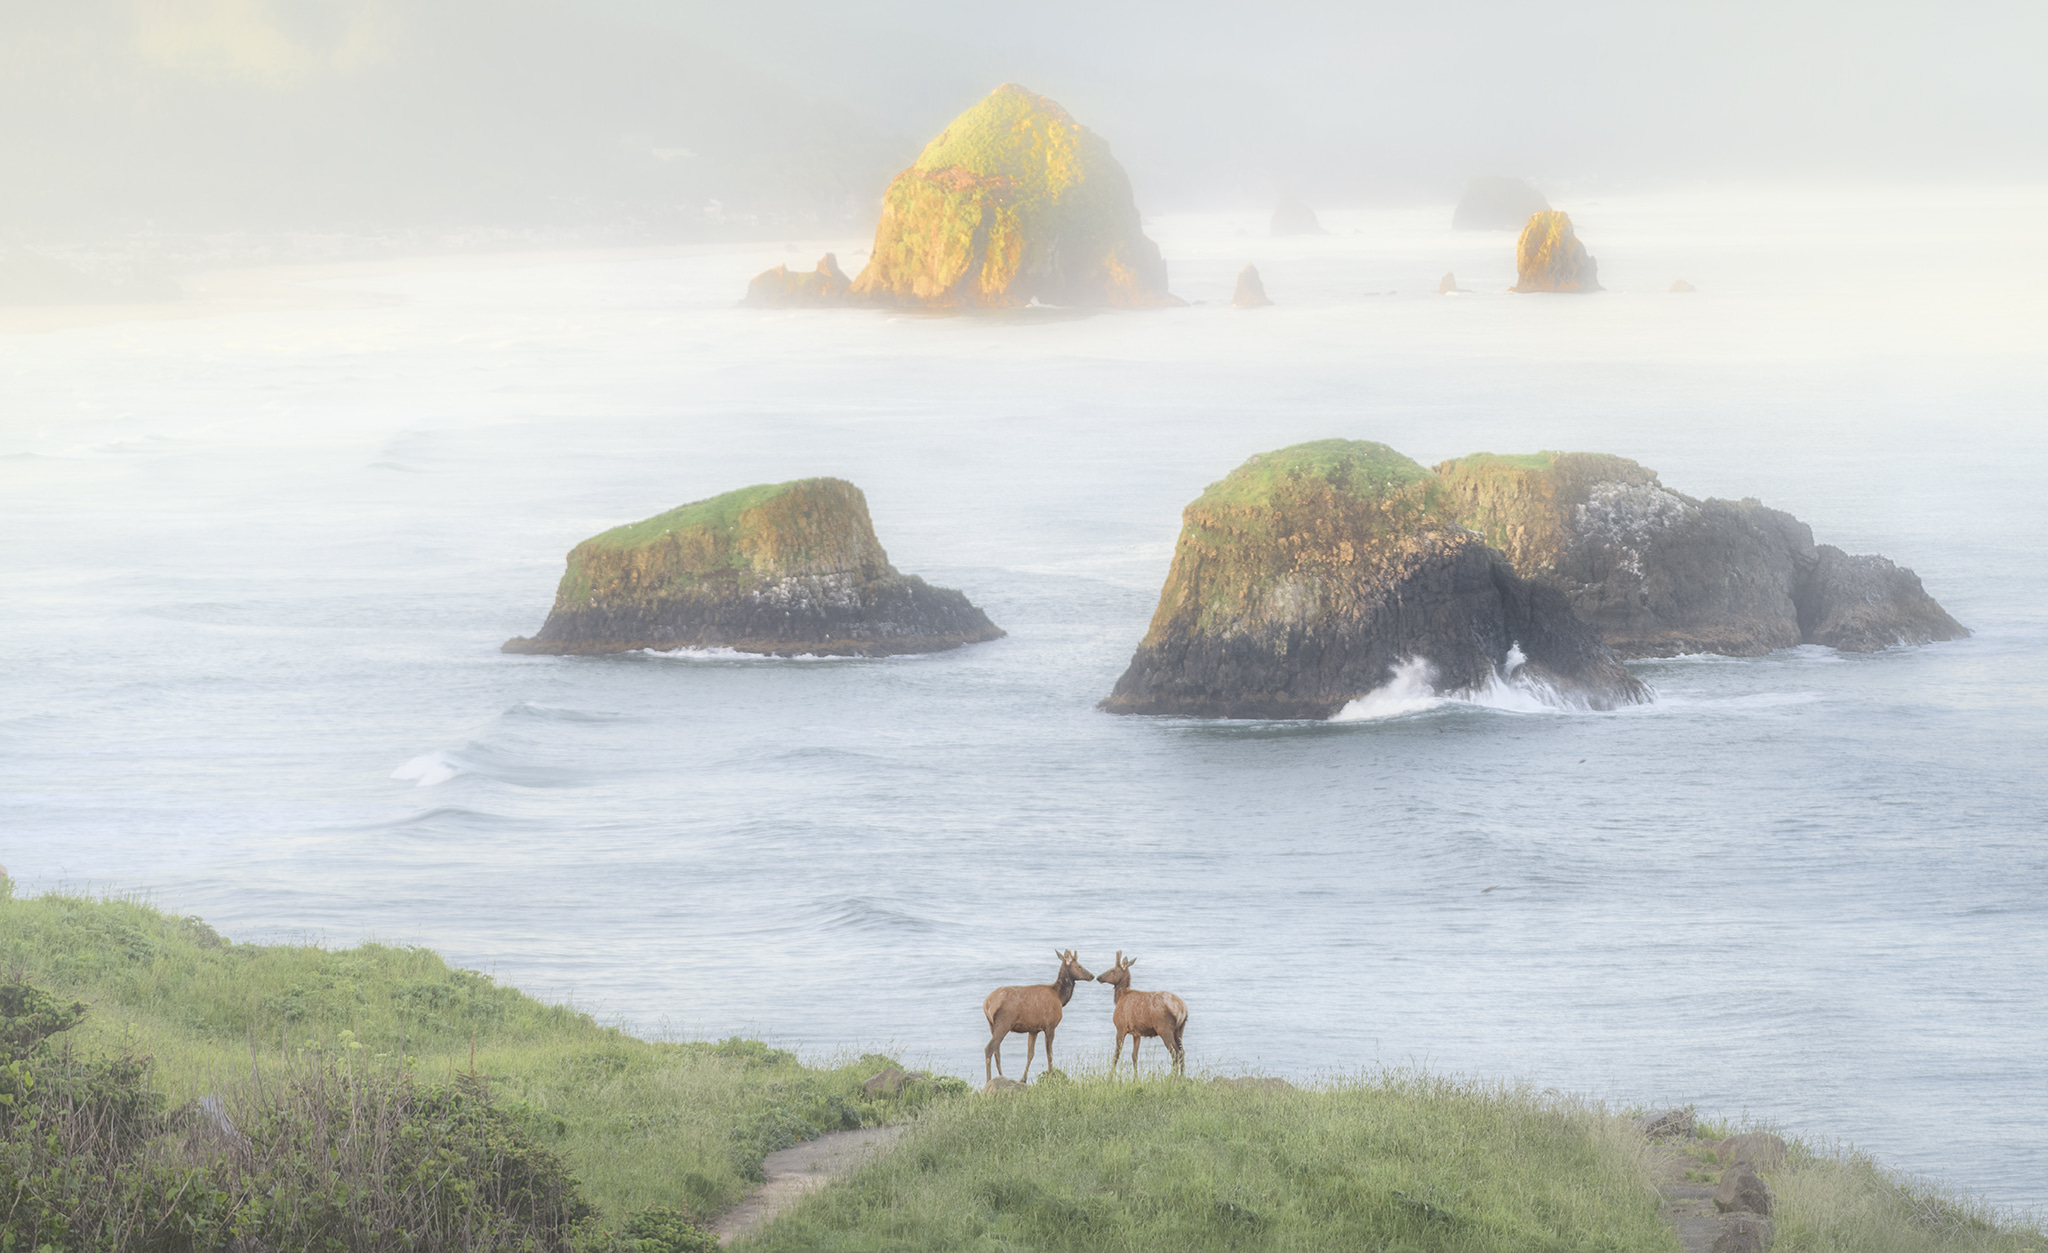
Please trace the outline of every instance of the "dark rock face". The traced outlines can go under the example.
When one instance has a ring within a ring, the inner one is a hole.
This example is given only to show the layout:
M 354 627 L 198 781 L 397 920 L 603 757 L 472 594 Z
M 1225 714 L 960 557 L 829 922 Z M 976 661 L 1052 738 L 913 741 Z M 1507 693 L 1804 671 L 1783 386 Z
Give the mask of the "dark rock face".
M 941 651 L 1005 634 L 962 594 L 895 571 L 875 537 L 860 489 L 840 479 L 816 479 L 742 489 L 595 536 L 572 549 L 553 609 L 536 637 L 509 640 L 502 649 L 512 653 L 589 654 L 715 646 L 760 654 L 870 656 Z
M 1304 202 L 1296 198 L 1289 197 L 1281 199 L 1276 205 L 1270 222 L 1270 233 L 1274 236 L 1285 236 L 1303 234 L 1327 234 L 1313 209 Z
M 785 264 L 765 271 L 750 281 L 744 304 L 768 307 L 819 307 L 846 304 L 852 281 L 841 271 L 834 254 L 827 252 L 821 259 L 813 272 L 791 272 Z
M 1266 295 L 1261 278 L 1254 265 L 1248 263 L 1238 276 L 1232 303 L 1235 307 L 1248 308 L 1269 306 L 1273 303 Z
M 1503 176 L 1483 176 L 1470 181 L 1454 212 L 1452 228 L 1463 230 L 1489 229 L 1520 230 L 1532 215 L 1552 208 L 1541 193 L 1520 179 Z
M 1799 621 L 1805 641 L 1853 652 L 1873 652 L 1898 644 L 1918 644 L 1962 638 L 1970 634 L 1925 592 L 1917 575 L 1878 555 L 1849 555 L 1830 545 L 1817 548 L 1818 565 L 1798 596 Z
M 1605 709 L 1649 699 L 1646 690 L 1625 671 L 1556 589 L 1525 580 L 1473 533 L 1430 516 L 1434 475 L 1382 444 L 1327 439 L 1254 458 L 1191 504 L 1151 628 L 1102 708 L 1113 713 L 1242 718 L 1325 718 L 1417 666 L 1432 692 L 1472 693 L 1502 682 L 1520 683 L 1563 704 Z
M 1438 465 L 1448 511 L 1504 551 L 1518 573 L 1562 590 L 1577 616 L 1595 627 L 1618 656 L 1630 658 L 1702 653 L 1747 656 L 1814 642 L 1850 651 L 1961 638 L 1969 634 L 1925 594 L 1917 577 L 1880 557 L 1849 557 L 1830 547 L 1817 548 L 1805 522 L 1755 501 L 1697 500 L 1663 487 L 1654 472 L 1624 458 L 1595 454 L 1543 453 L 1512 458 L 1481 454 Z
M 1769 1189 L 1758 1175 L 1747 1167 L 1738 1165 L 1723 1170 L 1713 1199 L 1717 1209 L 1724 1213 L 1739 1212 L 1770 1216 L 1772 1200 Z

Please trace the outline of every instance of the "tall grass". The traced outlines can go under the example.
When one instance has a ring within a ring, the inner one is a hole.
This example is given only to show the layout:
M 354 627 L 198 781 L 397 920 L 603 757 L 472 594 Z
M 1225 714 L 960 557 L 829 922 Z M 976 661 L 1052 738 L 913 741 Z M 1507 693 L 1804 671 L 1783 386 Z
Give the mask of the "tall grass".
M 2048 1233 L 2037 1215 L 2007 1213 L 1974 1196 L 1933 1180 L 1919 1179 L 1887 1169 L 1865 1153 L 1843 1145 L 1816 1144 L 1794 1138 L 1786 1167 L 1767 1176 L 1775 1196 L 1776 1253 L 2048 1253 Z
M 1421 1074 L 1391 1074 L 1310 1091 L 1262 1091 L 1199 1082 L 1082 1080 L 934 1106 L 922 1115 L 896 1151 L 768 1226 L 748 1247 L 764 1250 L 915 1250 L 1358 1249 L 1423 1251 L 1594 1250 L 1639 1253 L 1679 1249 L 1675 1235 L 1658 1220 L 1654 1173 L 1643 1142 L 1624 1119 L 1592 1104 L 1507 1086 L 1463 1083 Z

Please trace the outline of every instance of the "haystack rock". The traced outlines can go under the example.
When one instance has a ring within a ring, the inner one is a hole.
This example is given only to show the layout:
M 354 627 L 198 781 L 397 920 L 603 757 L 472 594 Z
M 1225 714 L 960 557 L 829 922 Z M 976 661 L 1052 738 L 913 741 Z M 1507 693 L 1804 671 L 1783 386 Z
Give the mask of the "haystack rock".
M 1248 263 L 1238 276 L 1232 303 L 1236 308 L 1269 307 L 1273 303 L 1267 296 L 1255 265 Z
M 1270 223 L 1270 235 L 1283 236 L 1305 234 L 1327 234 L 1312 208 L 1300 199 L 1290 197 L 1281 199 L 1276 205 Z
M 1437 290 L 1438 294 L 1449 294 L 1461 291 L 1456 282 L 1454 273 L 1447 272 L 1441 278 Z
M 864 496 L 855 485 L 835 478 L 816 478 L 737 490 L 601 533 L 573 547 L 551 611 L 536 637 L 511 639 L 502 648 L 511 653 L 582 654 L 719 646 L 759 654 L 872 656 L 939 651 L 1004 635 L 962 592 L 932 586 L 894 570 L 874 534 Z
M 1155 616 L 1127 671 L 1100 707 L 1113 713 L 1245 718 L 1327 718 L 1389 682 L 1414 682 L 1442 694 L 1472 693 L 1497 683 L 1516 684 L 1562 705 L 1604 709 L 1649 699 L 1646 691 L 1572 612 L 1562 592 L 1517 576 L 1506 559 L 1465 528 L 1436 517 L 1437 475 L 1381 443 L 1327 439 L 1253 457 L 1190 504 Z
M 1519 575 L 1558 589 L 1619 657 L 1632 658 L 1708 653 L 1748 656 L 1809 642 L 1864 653 L 1896 644 L 1958 639 L 1970 634 L 1925 593 L 1917 576 L 1878 556 L 1851 557 L 1830 546 L 1815 547 L 1809 525 L 1759 502 L 1692 498 L 1663 487 L 1655 472 L 1625 458 L 1601 454 L 1545 452 L 1518 456 L 1478 454 L 1439 464 L 1441 510 L 1503 552 Z
M 1512 290 L 1519 292 L 1562 292 L 1581 293 L 1603 290 L 1597 280 L 1597 264 L 1577 238 L 1568 215 L 1560 211 L 1545 211 L 1531 215 L 1517 243 L 1518 282 Z
M 1082 307 L 1147 307 L 1180 304 L 1168 291 L 1166 269 L 1156 244 L 1143 234 L 1129 179 L 1102 139 L 1074 121 L 1058 103 L 1007 83 L 954 120 L 888 188 L 870 259 L 851 289 L 855 302 L 941 309 L 1016 307 L 1032 302 Z
M 1675 279 L 1668 290 L 1672 293 L 1690 293 L 1696 291 L 1695 286 L 1683 279 Z
M 1453 213 L 1453 229 L 1490 229 L 1513 230 L 1524 226 L 1532 214 L 1549 210 L 1551 206 L 1539 191 L 1517 178 L 1502 176 L 1484 176 L 1471 180 Z
M 834 254 L 827 252 L 821 259 L 813 272 L 791 272 L 785 264 L 763 272 L 750 281 L 744 304 L 769 307 L 810 307 L 839 305 L 847 302 L 851 282 L 839 267 Z

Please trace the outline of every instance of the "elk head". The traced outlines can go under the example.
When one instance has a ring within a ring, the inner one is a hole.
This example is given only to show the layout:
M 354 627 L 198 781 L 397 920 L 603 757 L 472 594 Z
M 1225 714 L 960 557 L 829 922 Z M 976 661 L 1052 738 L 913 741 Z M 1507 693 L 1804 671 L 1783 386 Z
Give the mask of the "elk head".
M 1120 987 L 1128 986 L 1130 977 L 1129 970 L 1135 961 L 1134 957 L 1126 958 L 1121 950 L 1118 950 L 1115 964 L 1097 977 L 1097 981 Z
M 1088 971 L 1079 962 L 1076 950 L 1061 951 L 1056 949 L 1055 953 L 1061 962 L 1059 977 L 1064 980 L 1069 979 L 1075 981 L 1092 981 L 1097 977 Z

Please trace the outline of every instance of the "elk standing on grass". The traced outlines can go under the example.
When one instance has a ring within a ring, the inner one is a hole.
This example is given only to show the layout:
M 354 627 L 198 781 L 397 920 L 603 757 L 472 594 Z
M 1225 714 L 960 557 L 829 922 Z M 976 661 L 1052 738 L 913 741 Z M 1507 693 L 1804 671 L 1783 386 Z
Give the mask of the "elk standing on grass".
M 1077 981 L 1091 981 L 1095 977 L 1080 965 L 1075 950 L 1055 951 L 1062 963 L 1055 981 L 1048 985 L 1009 986 L 997 988 L 984 999 L 984 1013 L 991 1031 L 991 1040 L 985 1048 L 985 1079 L 992 1061 L 994 1074 L 1001 1075 L 1000 1048 L 1007 1033 L 1027 1033 L 1027 1058 L 1024 1074 L 1025 1081 L 1034 1055 L 1037 1036 L 1042 1032 L 1047 1046 L 1047 1067 L 1051 1070 L 1054 1033 L 1063 1015 L 1063 1008 L 1070 999 Z
M 1189 1011 L 1180 997 L 1168 991 L 1138 991 L 1131 988 L 1129 970 L 1135 959 L 1127 959 L 1119 949 L 1115 965 L 1098 977 L 1098 981 L 1113 985 L 1115 1000 L 1113 1019 L 1118 1035 L 1112 1058 L 1112 1075 L 1120 1062 L 1124 1039 L 1130 1036 L 1134 1078 L 1137 1073 L 1138 1048 L 1141 1038 L 1156 1036 L 1165 1044 L 1171 1056 L 1173 1074 L 1184 1074 L 1183 1034 Z

